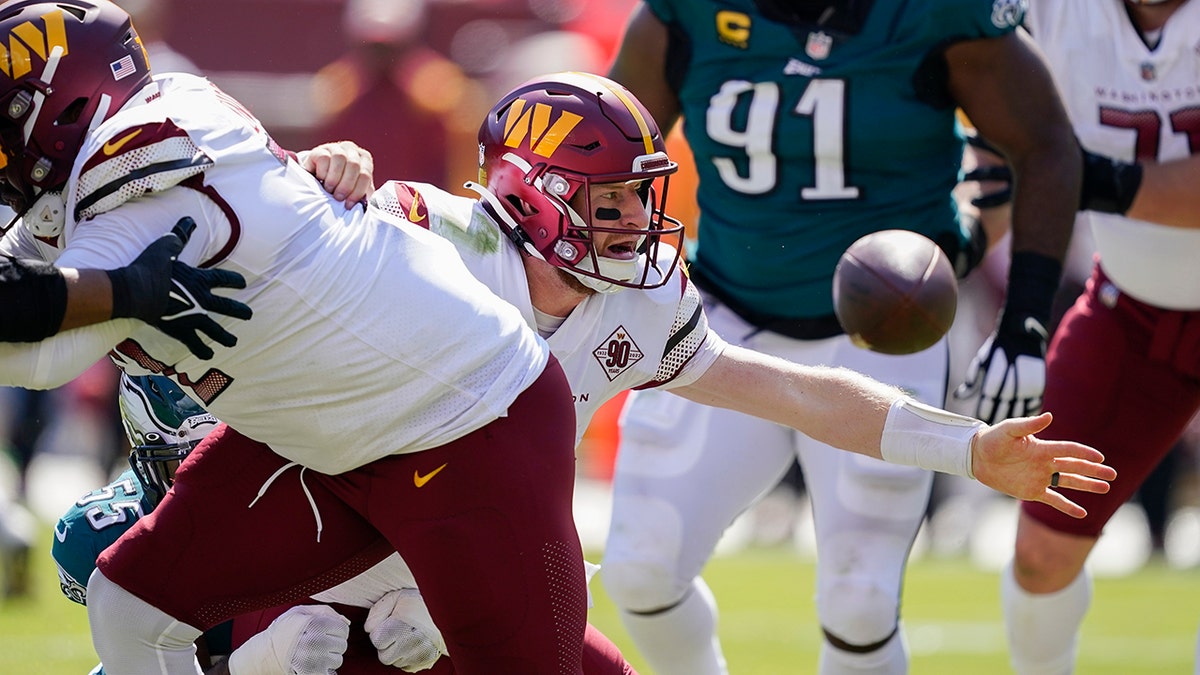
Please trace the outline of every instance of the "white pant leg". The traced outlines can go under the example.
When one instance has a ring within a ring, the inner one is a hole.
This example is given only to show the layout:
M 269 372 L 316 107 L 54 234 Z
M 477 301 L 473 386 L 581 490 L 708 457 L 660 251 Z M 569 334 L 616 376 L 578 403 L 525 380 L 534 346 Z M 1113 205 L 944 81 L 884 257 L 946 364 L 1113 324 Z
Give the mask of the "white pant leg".
M 145 602 L 109 580 L 97 569 L 92 574 L 88 584 L 88 601 L 87 608 L 94 646 L 107 675 L 177 675 L 183 673 L 202 675 L 196 656 L 195 640 L 202 634 L 200 630 L 180 622 Z M 145 642 L 137 637 L 142 635 L 155 637 L 151 642 Z
M 702 583 L 694 583 L 724 532 L 738 515 L 777 483 L 795 459 L 794 432 L 776 424 L 726 410 L 699 405 L 664 391 L 635 392 L 626 407 L 614 480 L 614 510 L 601 575 L 609 595 L 622 611 L 625 625 L 645 659 L 659 675 L 726 673 L 715 632 L 715 606 Z M 755 346 L 738 339 L 749 331 L 745 324 L 721 307 L 709 314 L 710 325 L 728 341 Z
M 911 547 L 926 511 L 934 474 L 930 472 L 845 452 L 806 438 L 800 444 L 800 460 L 813 509 L 817 544 L 817 609 L 822 628 L 836 640 L 823 645 L 820 672 L 824 675 L 848 675 L 852 673 L 907 673 L 907 652 L 898 622 L 902 576 Z M 925 403 L 942 406 L 947 388 L 948 351 L 944 340 L 923 353 L 901 357 L 880 355 L 854 347 L 845 336 L 838 339 L 832 363 L 862 372 L 886 383 L 897 385 Z

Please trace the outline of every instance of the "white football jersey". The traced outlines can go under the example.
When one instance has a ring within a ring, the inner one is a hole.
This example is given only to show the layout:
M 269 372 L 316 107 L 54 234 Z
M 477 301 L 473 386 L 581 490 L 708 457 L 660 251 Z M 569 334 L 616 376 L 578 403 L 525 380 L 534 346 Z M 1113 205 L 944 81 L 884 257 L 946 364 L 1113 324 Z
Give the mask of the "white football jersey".
M 1122 0 L 1030 0 L 1026 23 L 1048 62 L 1081 143 L 1089 150 L 1128 161 L 1178 159 L 1192 154 L 1192 147 L 1200 148 L 1200 2 L 1186 2 L 1170 17 L 1155 48 L 1146 45 L 1128 16 Z M 1075 225 L 1080 228 L 1091 226 L 1104 271 L 1124 291 L 1145 302 L 1169 309 L 1200 310 L 1200 231 L 1168 227 L 1109 214 L 1083 212 Z
M 498 418 L 543 369 L 550 351 L 517 311 L 472 277 L 447 240 L 374 209 L 346 209 L 271 140 L 251 114 L 202 78 L 175 74 L 156 79 L 157 87 L 98 127 L 85 144 L 73 171 L 58 261 L 61 266 L 108 269 L 126 264 L 185 215 L 198 224 L 179 259 L 193 265 L 233 270 L 245 276 L 247 288 L 227 293 L 254 309 L 251 321 L 220 320 L 239 339 L 236 348 L 216 347 L 213 360 L 198 360 L 180 343 L 140 322 L 110 322 L 82 332 L 94 336 L 90 364 L 118 341 L 105 336 L 113 324 L 132 327 L 112 356 L 124 369 L 167 374 L 219 418 L 287 458 L 326 473 L 337 474 L 390 454 L 420 451 L 445 444 Z M 18 352 L 0 352 L 0 380 L 18 385 L 53 366 L 57 338 L 38 345 L 18 345 Z M 63 340 L 77 345 L 80 331 L 67 331 Z M 10 243 L 20 248 L 22 236 L 17 232 Z
M 674 251 L 660 246 L 658 270 L 673 276 L 665 285 L 649 290 L 623 289 L 612 293 L 594 294 L 582 301 L 546 341 L 565 371 L 576 404 L 577 444 L 599 406 L 625 390 L 654 387 L 672 388 L 693 383 L 714 363 L 725 343 L 709 330 L 700 295 L 679 267 L 663 269 L 674 261 Z M 390 181 L 379 188 L 370 200 L 372 205 L 427 228 L 452 242 L 475 277 L 519 309 L 530 327 L 537 326 L 521 252 L 508 240 L 478 200 L 448 194 L 429 184 Z

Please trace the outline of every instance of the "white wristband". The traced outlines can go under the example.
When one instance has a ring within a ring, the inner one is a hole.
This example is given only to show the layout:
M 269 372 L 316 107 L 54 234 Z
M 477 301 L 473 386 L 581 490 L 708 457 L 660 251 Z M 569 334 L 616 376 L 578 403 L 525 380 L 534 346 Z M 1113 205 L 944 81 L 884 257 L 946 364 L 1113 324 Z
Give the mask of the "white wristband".
M 972 441 L 978 431 L 987 425 L 976 419 L 952 413 L 906 398 L 900 398 L 889 409 L 881 440 L 881 456 L 885 461 L 973 478 L 972 461 Z

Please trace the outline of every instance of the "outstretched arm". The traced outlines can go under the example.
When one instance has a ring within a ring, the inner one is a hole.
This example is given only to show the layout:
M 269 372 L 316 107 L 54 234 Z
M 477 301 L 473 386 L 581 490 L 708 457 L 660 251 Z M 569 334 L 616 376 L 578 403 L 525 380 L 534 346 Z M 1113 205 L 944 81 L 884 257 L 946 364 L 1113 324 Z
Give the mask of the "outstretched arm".
M 1066 441 L 1046 441 L 1033 437 L 1050 423 L 1050 415 L 1009 420 L 993 426 L 911 401 L 902 391 L 845 368 L 805 366 L 731 345 L 695 383 L 671 391 L 699 403 L 731 409 L 792 427 L 817 440 L 842 449 L 885 460 L 972 477 L 991 488 L 1017 498 L 1043 502 L 1076 518 L 1086 515 L 1085 510 L 1048 487 L 1057 472 L 1059 487 L 1098 493 L 1107 492 L 1116 471 L 1102 464 L 1103 454 L 1088 446 Z

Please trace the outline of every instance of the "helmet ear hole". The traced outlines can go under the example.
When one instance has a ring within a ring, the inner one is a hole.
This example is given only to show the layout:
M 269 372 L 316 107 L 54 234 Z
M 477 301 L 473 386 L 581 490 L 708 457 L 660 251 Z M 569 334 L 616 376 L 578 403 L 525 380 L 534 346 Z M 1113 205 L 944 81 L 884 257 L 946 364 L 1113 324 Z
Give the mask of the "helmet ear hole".
M 55 125 L 62 126 L 76 123 L 80 118 L 88 102 L 88 98 L 84 97 L 78 97 L 54 120 Z
M 530 217 L 537 214 L 538 210 L 515 194 L 506 195 L 506 199 L 516 212 L 523 217 Z

